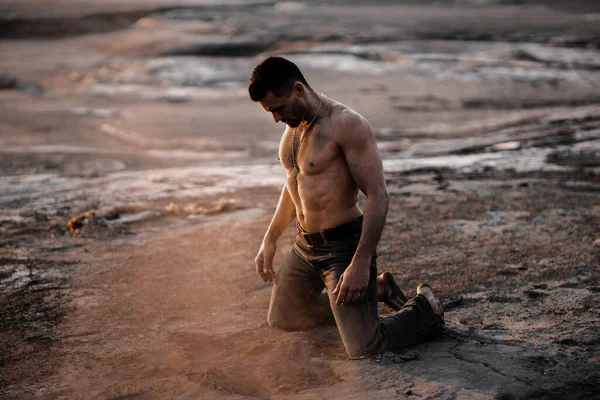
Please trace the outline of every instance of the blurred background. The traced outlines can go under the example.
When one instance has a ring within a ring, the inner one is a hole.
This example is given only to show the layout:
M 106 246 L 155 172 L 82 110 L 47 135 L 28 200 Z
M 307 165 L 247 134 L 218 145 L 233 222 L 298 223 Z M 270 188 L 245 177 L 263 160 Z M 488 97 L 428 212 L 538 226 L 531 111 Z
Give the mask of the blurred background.
M 455 166 L 450 158 L 429 158 L 461 154 L 480 154 L 468 164 L 487 162 L 494 168 L 516 167 L 541 169 L 553 145 L 579 141 L 573 132 L 595 127 L 577 124 L 556 132 L 552 114 L 559 113 L 559 120 L 572 119 L 570 109 L 578 116 L 600 101 L 600 6 L 595 1 L 510 1 L 504 0 L 332 2 L 232 1 L 42 1 L 2 1 L 0 35 L 2 102 L 0 133 L 3 172 L 10 174 L 33 171 L 54 172 L 76 178 L 158 167 L 213 165 L 250 165 L 257 175 L 277 161 L 277 149 L 283 125 L 277 126 L 258 105 L 249 101 L 246 87 L 253 66 L 269 54 L 280 54 L 298 63 L 313 87 L 365 114 L 375 130 L 388 170 L 403 170 L 424 166 Z M 150 191 L 130 187 L 116 198 L 102 197 L 109 203 L 147 199 Z M 501 156 L 484 154 L 492 150 L 510 150 Z M 278 167 L 268 175 L 282 176 Z M 19 189 L 10 187 L 11 194 L 20 195 Z M 525 154 L 529 165 L 522 165 Z M 27 193 L 38 190 L 28 186 Z

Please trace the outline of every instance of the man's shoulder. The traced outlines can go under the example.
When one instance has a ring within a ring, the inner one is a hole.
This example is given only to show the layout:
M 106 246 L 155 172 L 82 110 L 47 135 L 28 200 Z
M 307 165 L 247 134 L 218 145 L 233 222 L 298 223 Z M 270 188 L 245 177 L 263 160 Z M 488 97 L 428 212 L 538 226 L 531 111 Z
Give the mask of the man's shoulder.
M 366 118 L 356 111 L 350 107 L 340 102 L 334 101 L 330 115 L 332 122 L 337 124 L 342 123 L 354 123 L 366 121 Z
M 348 106 L 339 103 L 331 113 L 332 130 L 337 142 L 345 142 L 352 138 L 354 140 L 371 135 L 371 129 L 369 123 L 365 117 Z
M 368 123 L 366 118 L 362 115 L 354 110 L 350 107 L 341 103 L 337 102 L 332 108 L 330 117 L 332 122 L 333 126 L 344 131 L 356 128 Z

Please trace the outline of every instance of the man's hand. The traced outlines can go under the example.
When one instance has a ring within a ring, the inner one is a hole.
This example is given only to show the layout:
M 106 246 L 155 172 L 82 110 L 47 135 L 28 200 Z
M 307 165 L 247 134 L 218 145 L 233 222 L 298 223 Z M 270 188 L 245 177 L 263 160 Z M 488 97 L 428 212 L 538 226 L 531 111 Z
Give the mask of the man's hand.
M 336 303 L 338 305 L 347 305 L 353 303 L 366 293 L 370 276 L 370 260 L 365 263 L 361 263 L 354 261 L 349 266 L 342 275 L 336 287 L 332 293 L 333 295 L 337 294 Z
M 276 243 L 267 242 L 263 241 L 260 249 L 255 259 L 256 270 L 258 274 L 264 282 L 271 282 L 276 278 L 276 274 L 273 268 L 273 260 L 276 250 Z

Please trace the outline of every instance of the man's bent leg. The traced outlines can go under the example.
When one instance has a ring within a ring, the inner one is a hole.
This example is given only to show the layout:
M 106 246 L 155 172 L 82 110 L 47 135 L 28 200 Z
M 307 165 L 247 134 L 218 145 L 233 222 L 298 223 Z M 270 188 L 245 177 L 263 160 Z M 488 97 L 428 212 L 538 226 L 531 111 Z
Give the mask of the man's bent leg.
M 327 295 L 322 292 L 324 285 L 320 277 L 309 263 L 292 250 L 277 272 L 277 276 L 273 287 L 268 314 L 268 322 L 270 326 L 292 331 L 310 329 L 320 325 L 334 322 Z
M 350 305 L 336 305 L 336 296 L 331 295 L 341 276 L 349 264 L 350 260 L 329 265 L 323 273 L 329 297 L 329 302 L 333 312 L 338 329 L 348 356 L 352 359 L 364 358 L 378 353 L 383 343 L 379 328 L 377 273 L 375 258 L 374 256 L 370 268 L 370 277 L 366 294 Z
M 439 332 L 443 324 L 442 318 L 437 316 L 426 298 L 420 294 L 408 301 L 399 312 L 387 318 L 380 322 L 378 313 L 377 294 L 377 270 L 375 256 L 371 263 L 370 278 L 366 295 L 350 305 L 336 305 L 334 296 L 330 296 L 330 302 L 341 337 L 348 355 L 351 359 L 368 357 L 383 351 L 397 351 L 414 345 L 430 338 Z M 330 295 L 350 262 L 340 262 L 329 266 L 323 273 L 328 293 Z

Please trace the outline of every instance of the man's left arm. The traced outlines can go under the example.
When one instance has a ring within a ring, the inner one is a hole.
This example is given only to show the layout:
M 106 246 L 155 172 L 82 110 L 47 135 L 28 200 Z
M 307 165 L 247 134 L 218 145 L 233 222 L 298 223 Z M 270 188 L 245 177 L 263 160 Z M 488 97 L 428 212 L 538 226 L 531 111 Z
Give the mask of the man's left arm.
M 338 294 L 335 304 L 350 304 L 366 293 L 370 275 L 370 263 L 383 229 L 389 206 L 389 195 L 386 187 L 382 162 L 372 128 L 366 119 L 353 111 L 347 110 L 336 134 L 336 140 L 341 148 L 350 172 L 359 189 L 366 195 L 367 199 L 364 210 L 362 232 L 359 243 L 351 263 L 342 276 L 333 294 Z

